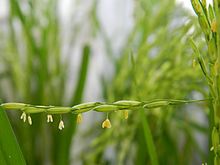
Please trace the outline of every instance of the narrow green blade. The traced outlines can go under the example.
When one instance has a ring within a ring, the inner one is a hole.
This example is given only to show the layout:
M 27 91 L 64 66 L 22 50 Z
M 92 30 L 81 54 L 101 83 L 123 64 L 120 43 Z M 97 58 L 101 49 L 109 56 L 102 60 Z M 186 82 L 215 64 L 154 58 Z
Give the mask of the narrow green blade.
M 13 165 L 17 164 L 21 165 L 25 165 L 26 163 L 23 156 L 19 146 L 16 138 L 13 131 L 7 116 L 5 112 L 0 105 L 0 127 L 1 125 L 0 132 L 0 161 L 1 165 L 7 164 L 8 165 Z

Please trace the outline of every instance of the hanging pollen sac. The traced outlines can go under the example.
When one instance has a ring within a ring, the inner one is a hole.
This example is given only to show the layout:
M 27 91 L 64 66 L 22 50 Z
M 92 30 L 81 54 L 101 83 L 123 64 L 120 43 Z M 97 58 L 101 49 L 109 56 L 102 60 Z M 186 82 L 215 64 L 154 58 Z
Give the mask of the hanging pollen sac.
M 61 130 L 64 129 L 64 124 L 63 120 L 60 120 L 58 128 Z
M 77 121 L 76 119 L 77 124 L 80 124 L 82 121 L 82 114 L 81 113 L 77 115 Z
M 31 126 L 32 124 L 32 120 L 30 115 L 28 115 L 28 122 Z
M 23 112 L 20 118 L 22 120 L 24 121 L 22 122 L 26 122 L 26 114 L 27 113 Z
M 124 110 L 123 113 L 124 120 L 125 118 L 127 121 L 128 117 L 128 110 Z
M 47 120 L 48 124 L 49 122 L 53 122 L 53 118 L 52 115 L 48 114 L 47 116 Z
M 111 128 L 111 123 L 109 119 L 107 117 L 107 119 L 103 121 L 102 126 L 102 128 Z

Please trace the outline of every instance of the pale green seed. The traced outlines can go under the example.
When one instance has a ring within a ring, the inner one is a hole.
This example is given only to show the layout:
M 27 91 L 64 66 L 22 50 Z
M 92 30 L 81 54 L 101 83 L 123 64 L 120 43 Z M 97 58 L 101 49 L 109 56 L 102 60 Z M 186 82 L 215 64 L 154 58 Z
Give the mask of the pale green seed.
M 76 114 L 86 112 L 90 110 L 96 106 L 103 104 L 99 102 L 87 102 L 89 103 L 84 103 L 77 105 L 76 105 L 72 107 L 72 112 L 74 113 L 78 113 Z
M 143 108 L 147 108 L 147 109 L 160 107 L 169 105 L 169 101 L 158 101 L 154 102 L 148 103 L 143 106 Z
M 108 112 L 120 110 L 118 109 L 120 108 L 114 105 L 101 105 L 99 106 L 98 106 L 92 109 L 95 111 L 102 112 Z
M 2 107 L 7 110 L 16 110 L 24 108 L 26 105 L 27 104 L 21 103 L 5 103 L 0 105 L 2 106 Z
M 44 111 L 50 114 L 62 114 L 71 112 L 72 108 L 70 107 L 55 107 L 47 109 Z
M 29 114 L 34 113 L 38 113 L 45 112 L 45 109 L 33 107 L 27 107 L 20 110 L 24 111 L 26 113 L 31 113 Z
M 137 101 L 123 100 L 115 102 L 112 104 L 122 107 L 124 107 L 137 106 L 141 104 L 141 102 Z

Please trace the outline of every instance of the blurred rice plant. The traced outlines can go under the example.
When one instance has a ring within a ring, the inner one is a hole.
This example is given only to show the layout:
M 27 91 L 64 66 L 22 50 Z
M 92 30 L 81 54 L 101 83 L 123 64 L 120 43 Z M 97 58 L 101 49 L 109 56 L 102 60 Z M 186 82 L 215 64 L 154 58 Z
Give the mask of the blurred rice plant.
M 114 55 L 109 54 L 114 60 L 115 71 L 111 81 L 107 80 L 103 80 L 104 90 L 104 95 L 107 101 L 121 100 L 125 99 L 132 100 L 146 100 L 160 98 L 190 99 L 198 96 L 202 98 L 207 96 L 205 88 L 204 80 L 197 67 L 193 68 L 192 63 L 193 59 L 191 47 L 188 43 L 188 37 L 193 31 L 196 39 L 201 33 L 193 24 L 196 19 L 191 16 L 179 6 L 175 6 L 175 1 L 135 1 L 134 18 L 134 26 L 121 52 L 120 58 L 114 59 Z M 109 114 L 113 127 L 105 132 L 101 131 L 97 135 L 98 129 L 94 132 L 88 130 L 87 136 L 92 134 L 97 137 L 90 146 L 90 151 L 86 148 L 83 152 L 81 159 L 84 159 L 84 164 L 183 164 L 200 164 L 207 160 L 208 142 L 206 137 L 206 145 L 201 146 L 202 141 L 199 142 L 196 135 L 203 137 L 207 135 L 208 129 L 207 122 L 206 105 L 202 103 L 201 107 L 195 106 L 181 106 L 160 108 L 142 113 L 130 111 L 127 122 L 123 118 L 123 114 Z M 150 140 L 151 136 L 153 137 L 154 147 Z M 198 115 L 193 119 L 192 114 Z M 203 47 L 202 43 L 198 41 L 201 47 Z M 197 113 L 198 108 L 202 113 Z M 149 125 L 150 130 L 146 127 Z M 110 53 L 114 51 L 107 51 Z
M 70 98 L 66 100 L 65 87 L 69 78 L 70 56 L 71 51 L 67 51 L 67 59 L 63 54 L 63 48 L 62 37 L 60 31 L 61 26 L 58 14 L 58 1 L 49 0 L 43 1 L 25 1 L 9 0 L 9 15 L 5 29 L 2 29 L 1 60 L 1 90 L 0 97 L 4 102 L 11 101 L 17 101 L 43 105 L 73 105 L 81 102 L 83 95 L 84 87 L 86 80 L 90 56 L 90 45 L 83 45 L 82 48 L 81 62 L 78 79 L 76 83 L 76 90 L 71 92 L 68 88 L 70 94 Z M 70 159 L 69 155 L 72 140 L 75 129 L 75 115 L 65 116 L 65 130 L 61 133 L 57 128 L 59 117 L 55 118 L 55 124 L 50 126 L 46 124 L 46 115 L 36 114 L 33 119 L 34 123 L 31 127 L 20 122 L 18 114 L 14 113 L 10 115 L 12 124 L 22 150 L 28 164 L 69 164 Z M 71 41 L 67 47 L 73 47 L 73 41 Z

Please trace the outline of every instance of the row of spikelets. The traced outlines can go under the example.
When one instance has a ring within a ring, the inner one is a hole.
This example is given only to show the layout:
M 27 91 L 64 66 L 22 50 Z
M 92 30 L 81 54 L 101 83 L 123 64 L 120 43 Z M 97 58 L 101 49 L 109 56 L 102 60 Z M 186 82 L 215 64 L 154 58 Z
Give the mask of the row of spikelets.
M 72 107 L 66 107 L 54 106 L 48 105 L 50 106 L 34 105 L 22 103 L 4 103 L 0 105 L 3 109 L 8 110 L 21 110 L 22 113 L 20 119 L 24 121 L 22 122 L 28 122 L 31 126 L 32 124 L 31 114 L 38 113 L 46 113 L 47 117 L 47 122 L 53 122 L 53 116 L 51 115 L 60 115 L 60 121 L 58 127 L 61 131 L 64 127 L 64 122 L 62 119 L 62 114 L 71 113 L 78 115 L 76 121 L 78 124 L 82 122 L 82 113 L 84 113 L 92 110 L 94 111 L 101 112 L 105 112 L 107 113 L 107 117 L 106 118 L 102 123 L 102 128 L 111 128 L 111 123 L 108 116 L 108 113 L 119 111 L 123 111 L 123 113 L 124 119 L 128 119 L 128 110 L 137 110 L 142 108 L 146 109 L 150 109 L 169 105 L 174 105 L 178 104 L 194 102 L 202 101 L 204 100 L 184 100 L 162 99 L 157 99 L 155 100 L 142 102 L 140 101 L 125 100 L 117 101 L 113 103 L 109 104 L 101 102 L 89 102 L 76 105 Z

